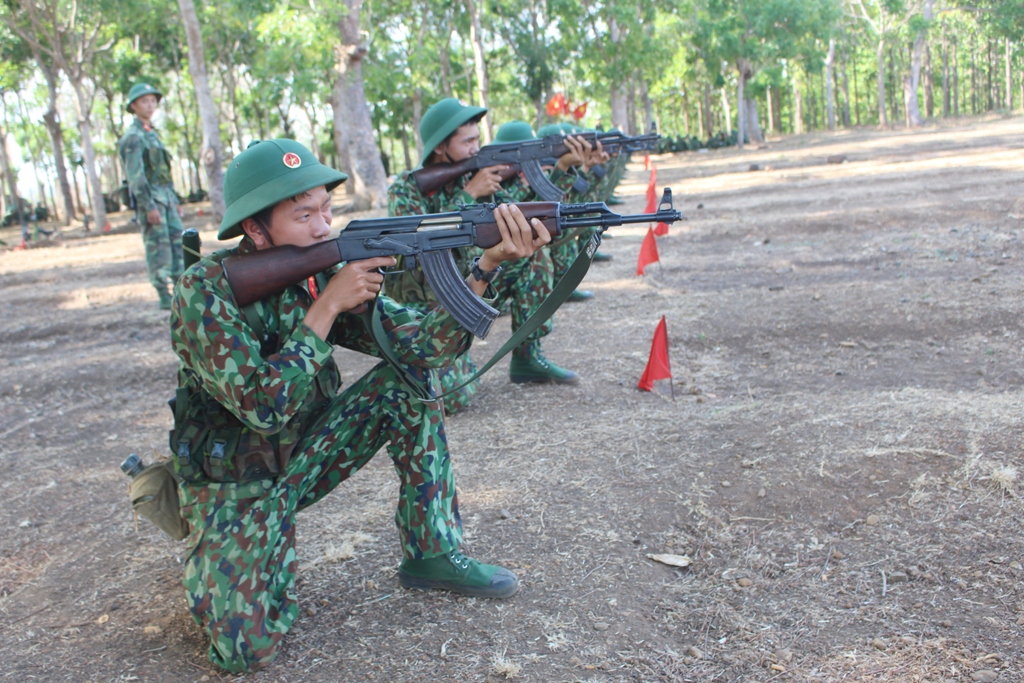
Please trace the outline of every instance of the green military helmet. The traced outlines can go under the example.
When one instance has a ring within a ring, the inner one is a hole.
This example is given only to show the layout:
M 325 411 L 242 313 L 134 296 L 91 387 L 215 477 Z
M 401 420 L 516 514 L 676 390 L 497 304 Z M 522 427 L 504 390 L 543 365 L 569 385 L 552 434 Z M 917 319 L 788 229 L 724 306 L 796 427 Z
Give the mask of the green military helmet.
M 571 123 L 562 122 L 547 124 L 538 129 L 537 133 L 538 137 L 544 137 L 556 134 L 567 135 L 575 135 L 584 132 L 584 129 Z
M 423 141 L 423 157 L 420 164 L 425 163 L 437 146 L 441 144 L 461 126 L 469 122 L 477 121 L 487 113 L 488 109 L 474 106 L 464 105 L 455 98 L 446 98 L 432 105 L 422 117 L 419 128 L 420 136 Z
M 223 240 L 243 235 L 241 222 L 257 213 L 282 201 L 324 185 L 329 192 L 346 180 L 348 175 L 321 164 L 308 148 L 293 140 L 280 138 L 266 141 L 254 141 L 232 161 L 225 174 L 223 187 L 226 209 L 218 234 L 218 239 Z
M 128 101 L 126 105 L 126 110 L 132 114 L 131 104 L 140 97 L 151 94 L 157 96 L 158 102 L 163 98 L 163 93 L 153 86 L 147 83 L 140 82 L 132 86 L 128 94 Z
M 528 123 L 518 120 L 512 120 L 500 126 L 492 143 L 503 143 L 518 142 L 526 140 L 536 139 L 533 129 Z

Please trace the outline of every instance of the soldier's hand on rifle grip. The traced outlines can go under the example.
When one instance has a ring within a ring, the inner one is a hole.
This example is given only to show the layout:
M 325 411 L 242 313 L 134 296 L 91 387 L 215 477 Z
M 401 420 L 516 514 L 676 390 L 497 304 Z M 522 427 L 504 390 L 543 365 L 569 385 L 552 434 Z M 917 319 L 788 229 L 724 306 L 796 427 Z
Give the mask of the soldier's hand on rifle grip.
M 590 154 L 584 166 L 584 171 L 589 170 L 589 168 L 607 163 L 611 159 L 611 155 L 605 151 L 600 140 L 595 140 L 596 144 L 592 149 Z
M 305 322 L 321 339 L 325 339 L 338 315 L 343 312 L 360 313 L 365 310 L 366 304 L 374 299 L 381 290 L 383 279 L 380 269 L 394 266 L 397 262 L 394 257 L 387 256 L 346 263 L 331 279 L 325 289 L 320 293 L 307 312 Z
M 536 251 L 551 241 L 551 236 L 545 225 L 536 218 L 528 220 L 515 205 L 501 204 L 494 211 L 495 220 L 502 238 L 502 242 L 484 251 L 479 264 L 484 271 L 493 270 L 504 261 L 510 261 L 532 256 Z
M 159 209 L 156 208 L 148 210 L 146 215 L 148 223 L 151 225 L 158 225 L 162 223 L 162 218 Z
M 558 159 L 557 165 L 563 172 L 567 172 L 570 167 L 584 164 L 589 156 L 592 148 L 591 143 L 584 138 L 575 136 L 565 136 L 564 141 L 569 151 Z
M 478 200 L 495 194 L 501 188 L 501 178 L 500 176 L 503 166 L 494 166 L 480 169 L 467 183 L 464 189 L 471 196 Z

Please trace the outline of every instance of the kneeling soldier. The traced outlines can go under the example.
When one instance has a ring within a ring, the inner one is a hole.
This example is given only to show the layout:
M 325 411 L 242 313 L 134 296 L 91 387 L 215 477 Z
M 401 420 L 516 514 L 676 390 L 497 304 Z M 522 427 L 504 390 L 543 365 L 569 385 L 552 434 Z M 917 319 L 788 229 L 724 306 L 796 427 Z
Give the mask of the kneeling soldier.
M 237 247 L 207 256 L 186 271 L 175 291 L 171 315 L 172 346 L 180 361 L 175 424 L 171 444 L 177 470 L 184 480 L 179 490 L 182 514 L 191 527 L 184 576 L 188 607 L 211 639 L 209 659 L 229 671 L 241 671 L 269 664 L 299 613 L 294 587 L 298 559 L 295 549 L 295 512 L 315 503 L 386 447 L 401 481 L 396 517 L 403 553 L 398 580 L 406 588 L 440 588 L 478 597 L 507 597 L 518 589 L 517 577 L 506 569 L 467 558 L 459 549 L 462 536 L 456 492 L 439 402 L 415 400 L 393 368 L 384 361 L 340 394 L 332 343 L 380 356 L 359 314 L 367 305 L 379 307 L 384 328 L 402 366 L 419 381 L 469 348 L 470 336 L 442 307 L 416 312 L 378 295 L 383 277 L 377 270 L 395 265 L 391 256 L 351 262 L 243 308 L 236 306 L 222 263 L 226 257 L 287 245 L 308 246 L 328 238 L 332 223 L 330 194 L 347 176 L 323 165 L 300 143 L 281 139 L 253 144 L 232 162 L 223 182 L 227 207 L 218 238 L 244 237 Z M 515 207 L 501 206 L 494 213 L 504 241 L 481 254 L 479 267 L 495 271 L 502 261 L 530 257 L 551 238 L 539 222 L 531 226 Z M 487 284 L 471 278 L 467 281 L 475 293 L 483 295 Z

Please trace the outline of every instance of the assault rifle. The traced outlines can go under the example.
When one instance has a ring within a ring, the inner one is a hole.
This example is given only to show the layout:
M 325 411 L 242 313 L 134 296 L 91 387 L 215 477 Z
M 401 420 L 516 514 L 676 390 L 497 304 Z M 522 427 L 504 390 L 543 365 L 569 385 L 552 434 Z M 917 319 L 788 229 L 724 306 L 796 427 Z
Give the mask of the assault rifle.
M 457 163 L 432 165 L 415 170 L 411 175 L 421 193 L 427 194 L 453 182 L 465 174 L 483 168 L 506 165 L 510 167 L 501 177 L 505 180 L 515 172 L 521 170 L 537 195 L 548 202 L 557 202 L 563 199 L 565 193 L 550 181 L 542 168 L 543 162 L 552 158 L 557 159 L 569 151 L 562 134 L 554 134 L 538 139 L 486 145 L 475 155 Z M 576 135 L 591 142 L 600 141 L 605 151 L 614 154 L 656 149 L 660 136 L 653 130 L 648 135 L 628 136 L 618 132 L 584 132 Z
M 284 246 L 226 258 L 222 264 L 236 304 L 243 307 L 267 297 L 340 263 L 382 256 L 404 256 L 407 268 L 414 268 L 417 258 L 421 264 L 428 283 L 442 304 L 466 329 L 481 338 L 486 336 L 498 312 L 474 294 L 458 270 L 450 249 L 477 245 L 485 249 L 502 242 L 494 216 L 495 204 L 464 205 L 459 211 L 437 214 L 368 219 L 351 221 L 338 237 L 308 247 Z M 615 213 L 603 202 L 564 204 L 555 202 L 517 203 L 525 218 L 538 218 L 554 237 L 574 228 L 598 227 L 598 236 L 610 227 L 634 223 L 672 223 L 682 219 L 681 213 L 673 209 L 671 189 L 665 188 L 657 213 L 622 215 Z

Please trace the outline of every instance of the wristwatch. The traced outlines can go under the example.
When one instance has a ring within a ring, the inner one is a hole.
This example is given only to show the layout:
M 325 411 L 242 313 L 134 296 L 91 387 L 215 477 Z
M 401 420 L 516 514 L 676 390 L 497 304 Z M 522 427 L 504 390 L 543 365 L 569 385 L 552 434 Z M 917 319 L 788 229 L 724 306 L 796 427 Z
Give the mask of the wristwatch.
M 502 271 L 502 267 L 500 266 L 493 270 L 489 271 L 482 270 L 479 265 L 480 257 L 475 257 L 472 262 L 471 273 L 472 277 L 478 281 L 490 284 Z

